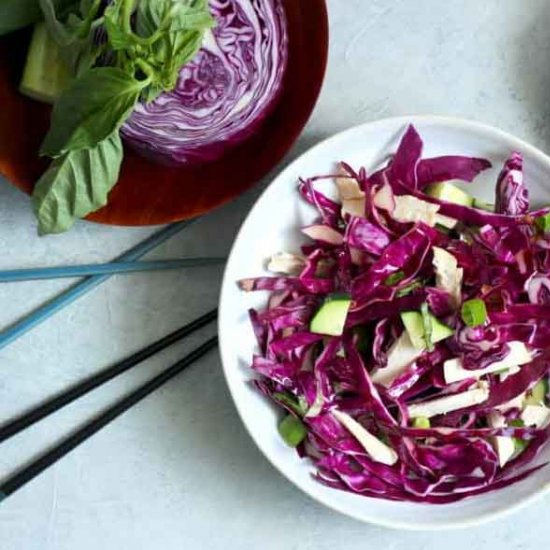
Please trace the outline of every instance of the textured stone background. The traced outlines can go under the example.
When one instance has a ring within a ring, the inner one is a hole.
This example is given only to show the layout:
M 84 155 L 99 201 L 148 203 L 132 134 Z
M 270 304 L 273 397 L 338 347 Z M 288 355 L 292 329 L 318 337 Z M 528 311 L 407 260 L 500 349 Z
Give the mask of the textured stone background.
M 128 413 L 0 507 L 0 548 L 8 550 L 177 549 L 182 548 L 336 550 L 340 548 L 437 549 L 444 543 L 446 550 L 531 549 L 549 538 L 548 499 L 489 526 L 447 534 L 395 532 L 361 524 L 322 508 L 285 481 L 261 456 L 239 422 L 224 383 L 217 355 L 213 353 L 189 372 Z M 329 0 L 331 27 L 331 53 L 326 81 L 318 106 L 303 135 L 287 158 L 287 162 L 321 139 L 352 125 L 393 115 L 431 113 L 462 116 L 500 126 L 548 152 L 550 148 L 550 1 L 536 0 Z M 193 318 L 216 304 L 221 272 L 214 267 L 197 272 L 144 274 L 115 278 L 0 353 L 0 419 L 9 416 Z M 0 268 L 108 260 L 149 234 L 151 229 L 116 229 L 82 223 L 64 236 L 37 240 L 28 199 L 6 184 L 0 185 Z M 44 423 L 2 446 L 0 472 L 2 477 L 72 427 L 184 353 L 189 344 L 180 345 Z M 263 185 L 231 204 L 213 213 L 157 251 L 151 258 L 227 252 L 237 228 Z M 0 325 L 7 324 L 68 285 L 68 281 L 0 285 Z

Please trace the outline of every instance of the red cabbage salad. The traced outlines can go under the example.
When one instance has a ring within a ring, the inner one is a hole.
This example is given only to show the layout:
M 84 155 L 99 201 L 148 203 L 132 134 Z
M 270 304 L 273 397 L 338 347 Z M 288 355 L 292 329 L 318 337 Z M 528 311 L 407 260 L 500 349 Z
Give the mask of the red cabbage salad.
M 327 486 L 375 498 L 438 504 L 448 503 L 513 484 L 546 465 L 534 460 L 549 436 L 548 388 L 550 325 L 550 209 L 530 210 L 521 153 L 513 152 L 502 168 L 496 186 L 494 205 L 484 203 L 455 183 L 472 181 L 492 164 L 487 160 L 462 156 L 422 157 L 423 142 L 413 126 L 409 126 L 389 163 L 371 174 L 342 162 L 337 174 L 299 180 L 298 193 L 319 214 L 316 222 L 301 229 L 307 239 L 300 253 L 277 252 L 267 265 L 273 276 L 240 280 L 243 291 L 269 291 L 266 309 L 249 311 L 259 350 L 252 360 L 256 387 L 283 411 L 278 430 L 282 440 L 315 465 L 315 478 Z M 333 200 L 318 190 L 320 180 L 333 180 L 340 200 Z

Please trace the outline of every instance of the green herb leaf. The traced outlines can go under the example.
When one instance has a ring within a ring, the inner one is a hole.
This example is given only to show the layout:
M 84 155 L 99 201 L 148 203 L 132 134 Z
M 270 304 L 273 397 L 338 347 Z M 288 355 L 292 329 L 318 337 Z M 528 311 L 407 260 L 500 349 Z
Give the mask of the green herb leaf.
M 124 7 L 125 2 L 118 1 L 120 2 L 112 2 L 106 9 L 104 13 L 104 25 L 108 35 L 110 47 L 115 51 L 122 50 L 135 45 L 132 39 L 133 35 L 129 24 L 125 24 L 124 18 L 128 16 L 125 12 Z
M 464 302 L 461 309 L 461 316 L 465 324 L 470 327 L 475 327 L 484 324 L 487 318 L 487 310 L 484 301 L 476 298 Z
M 287 445 L 291 447 L 295 447 L 300 444 L 307 435 L 307 431 L 303 423 L 297 418 L 289 414 L 279 423 L 278 428 L 279 433 Z
M 184 33 L 172 33 L 171 36 L 172 49 L 171 56 L 171 62 L 173 67 L 176 68 L 181 67 L 191 59 L 192 59 L 202 46 L 203 34 L 198 31 L 191 31 Z
M 388 276 L 383 283 L 387 286 L 392 286 L 398 283 L 404 279 L 406 275 L 403 271 L 396 271 Z
M 96 147 L 69 152 L 54 161 L 36 184 L 33 194 L 33 205 L 39 221 L 39 234 L 63 232 L 70 228 L 76 220 L 106 205 L 108 193 L 117 182 L 123 155 L 122 144 L 119 133 L 116 132 L 100 143 Z
M 155 34 L 158 29 L 175 33 L 186 30 L 202 30 L 213 27 L 215 22 L 208 10 L 208 4 L 207 0 L 141 0 L 138 6 L 136 18 L 136 29 L 139 35 L 143 37 L 149 37 Z
M 151 1 L 140 1 L 136 13 L 136 30 L 139 36 L 145 38 L 149 38 L 155 35 L 160 28 L 162 22 L 169 14 L 172 2 L 165 0 Z
M 202 30 L 214 27 L 215 21 L 209 12 L 207 0 L 174 0 L 169 30 L 174 34 L 183 30 Z M 149 3 L 157 0 L 148 0 Z
M 202 45 L 205 30 L 213 26 L 215 22 L 209 13 L 206 0 L 143 0 L 138 4 L 136 29 L 142 40 L 138 43 L 148 48 L 148 56 L 145 60 L 153 70 L 153 76 L 154 87 L 161 90 L 170 90 L 175 87 L 181 67 L 194 57 Z M 156 94 L 153 92 L 146 95 L 147 100 Z
M 42 146 L 42 154 L 55 157 L 68 151 L 82 148 L 93 147 L 105 139 L 120 127 L 129 116 L 139 98 L 140 93 L 147 84 L 137 80 L 119 69 L 110 67 L 102 67 L 89 70 L 71 85 L 60 98 L 54 107 L 51 127 Z
M 545 233 L 550 232 L 550 213 L 540 216 L 535 219 L 535 223 L 541 232 Z

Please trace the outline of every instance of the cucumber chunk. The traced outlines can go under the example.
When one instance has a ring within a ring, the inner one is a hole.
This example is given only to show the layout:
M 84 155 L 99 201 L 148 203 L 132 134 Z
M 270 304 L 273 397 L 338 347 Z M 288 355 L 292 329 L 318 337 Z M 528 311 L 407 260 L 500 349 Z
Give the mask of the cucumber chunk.
M 310 325 L 310 331 L 314 333 L 323 334 L 333 336 L 340 336 L 343 332 L 347 315 L 351 304 L 351 300 L 348 296 L 336 295 L 327 299 L 314 316 Z
M 21 93 L 33 99 L 47 103 L 54 103 L 61 94 L 67 87 L 71 79 L 70 71 L 62 58 L 58 46 L 48 33 L 45 23 L 36 24 L 31 41 L 20 87 Z

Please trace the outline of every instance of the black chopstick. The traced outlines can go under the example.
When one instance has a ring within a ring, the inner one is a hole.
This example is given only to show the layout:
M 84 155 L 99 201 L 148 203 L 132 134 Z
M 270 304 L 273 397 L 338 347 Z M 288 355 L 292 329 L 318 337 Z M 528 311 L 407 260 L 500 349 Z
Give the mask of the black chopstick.
M 111 366 L 87 378 L 39 405 L 6 422 L 0 426 L 0 443 L 6 440 L 49 415 L 57 411 L 96 388 L 178 341 L 216 319 L 218 310 L 214 309 L 206 314 Z
M 74 432 L 44 454 L 13 475 L 0 485 L 0 501 L 4 500 L 37 476 L 119 416 L 160 387 L 217 346 L 218 341 L 217 336 L 212 338 L 194 350 L 182 359 L 129 394 Z

